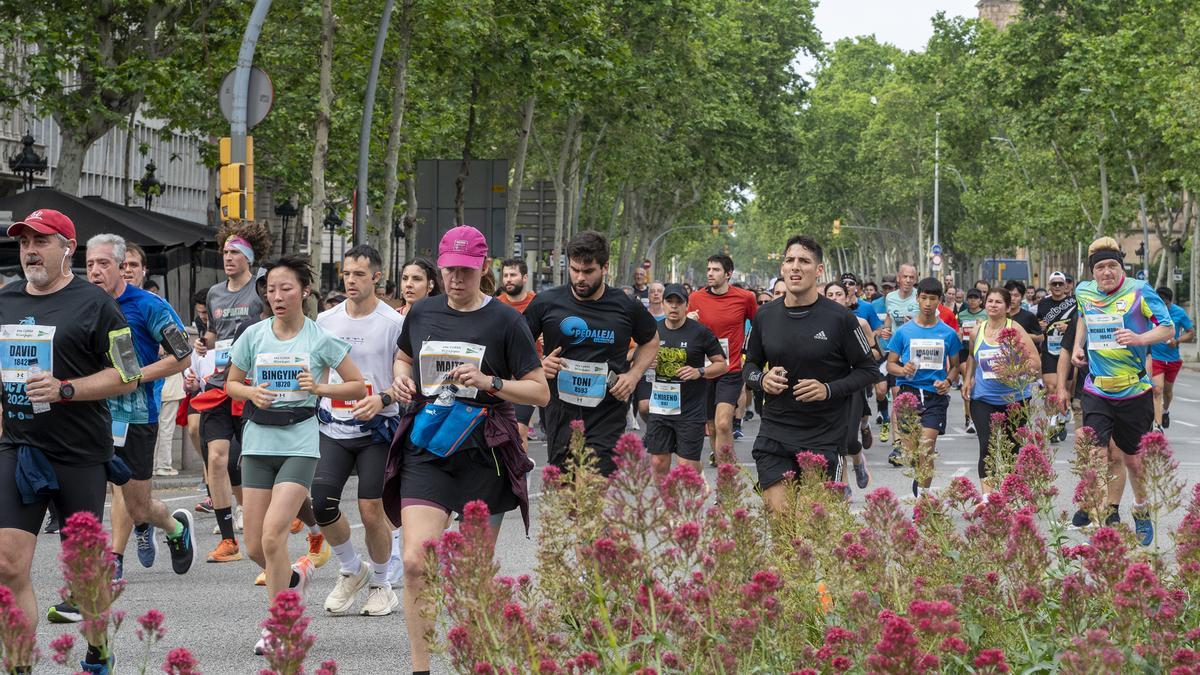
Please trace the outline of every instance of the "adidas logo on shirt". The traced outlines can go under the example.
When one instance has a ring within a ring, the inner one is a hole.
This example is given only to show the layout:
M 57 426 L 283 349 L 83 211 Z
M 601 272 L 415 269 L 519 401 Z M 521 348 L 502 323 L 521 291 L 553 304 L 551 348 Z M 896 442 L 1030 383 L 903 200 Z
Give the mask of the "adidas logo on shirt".
M 821 340 L 827 340 L 827 338 L 823 330 L 814 335 L 812 339 Z

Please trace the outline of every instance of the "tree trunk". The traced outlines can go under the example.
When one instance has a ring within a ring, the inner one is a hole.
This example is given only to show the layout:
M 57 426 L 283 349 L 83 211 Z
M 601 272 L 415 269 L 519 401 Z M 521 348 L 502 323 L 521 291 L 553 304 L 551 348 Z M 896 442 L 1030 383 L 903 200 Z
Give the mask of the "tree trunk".
M 418 217 L 418 204 L 415 179 L 415 168 L 411 162 L 405 167 L 406 175 L 405 181 L 406 197 L 404 228 L 404 236 L 401 250 L 399 256 L 402 261 L 420 254 L 416 244 Z
M 408 65 L 411 40 L 411 19 L 412 0 L 405 0 L 401 5 L 399 16 L 399 50 L 395 61 L 391 83 L 392 87 L 391 117 L 385 154 L 384 199 L 379 212 L 379 230 L 383 233 L 380 250 L 386 273 L 390 274 L 390 267 L 393 256 L 392 248 L 395 242 L 396 223 L 393 215 L 399 186 L 398 171 L 400 149 L 403 143 L 403 128 L 406 103 Z
M 555 232 L 551 250 L 552 277 L 555 285 L 562 285 L 563 269 L 559 262 L 564 241 L 566 176 L 567 165 L 570 159 L 570 152 L 579 124 L 581 115 L 577 112 L 571 112 L 568 117 L 566 127 L 560 148 L 557 162 L 552 163 L 552 178 L 555 194 Z
M 124 151 L 124 175 L 123 204 L 129 207 L 134 190 L 134 180 L 131 175 L 133 137 L 136 109 L 129 115 Z
M 532 132 L 536 103 L 536 96 L 529 96 L 521 105 L 521 123 L 517 136 L 517 144 L 507 196 L 505 220 L 505 224 L 508 234 L 505 245 L 505 258 L 513 257 L 515 250 L 516 221 L 520 204 L 523 187 L 523 180 L 530 137 Z
M 568 239 L 577 232 L 576 227 L 577 223 L 576 216 L 580 198 L 580 187 L 581 183 L 580 168 L 581 151 L 584 134 L 581 130 L 576 134 L 572 148 L 568 172 L 569 187 L 567 209 L 564 215 L 567 219 L 566 232 Z
M 480 88 L 480 77 L 477 69 L 472 78 L 468 107 L 468 117 L 461 162 L 460 169 L 455 181 L 456 190 L 455 203 L 455 221 L 457 226 L 465 225 L 465 181 L 469 174 L 470 167 L 469 163 L 472 157 L 472 145 L 476 129 L 477 105 Z
M 321 27 L 319 61 L 319 90 L 315 123 L 315 139 L 311 165 L 312 219 L 310 234 L 310 260 L 314 270 L 321 271 L 323 246 L 322 242 L 324 217 L 326 212 L 325 167 L 328 154 L 332 93 L 332 69 L 334 30 L 334 20 L 331 0 L 321 0 Z M 318 272 L 318 279 L 324 279 L 323 275 Z

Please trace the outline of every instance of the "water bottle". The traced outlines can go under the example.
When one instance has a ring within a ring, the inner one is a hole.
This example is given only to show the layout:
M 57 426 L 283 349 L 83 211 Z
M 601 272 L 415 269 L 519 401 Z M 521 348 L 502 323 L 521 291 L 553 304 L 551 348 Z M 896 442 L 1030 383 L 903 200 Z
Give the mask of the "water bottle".
M 438 406 L 449 407 L 453 406 L 458 389 L 455 385 L 445 385 L 442 389 L 434 404 Z
M 50 404 L 46 402 L 31 402 L 32 409 L 34 414 L 49 412 L 50 410 Z M 35 375 L 43 372 L 36 360 L 30 366 L 29 375 Z

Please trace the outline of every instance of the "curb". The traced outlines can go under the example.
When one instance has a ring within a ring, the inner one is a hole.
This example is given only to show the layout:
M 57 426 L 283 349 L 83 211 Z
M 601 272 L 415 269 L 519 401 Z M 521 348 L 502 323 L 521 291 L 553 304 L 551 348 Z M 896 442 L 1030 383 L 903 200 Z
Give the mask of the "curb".
M 151 484 L 152 489 L 169 489 L 194 488 L 201 484 L 203 477 L 203 473 L 199 471 L 181 471 L 177 476 L 156 476 L 152 477 Z

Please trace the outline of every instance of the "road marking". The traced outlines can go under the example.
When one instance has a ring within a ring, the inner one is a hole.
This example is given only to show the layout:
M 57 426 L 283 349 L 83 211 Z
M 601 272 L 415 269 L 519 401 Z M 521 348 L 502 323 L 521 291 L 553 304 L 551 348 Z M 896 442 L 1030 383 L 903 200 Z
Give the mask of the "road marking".
M 1195 428 L 1199 425 L 1182 420 L 1176 419 L 1175 418 L 1174 422 L 1188 427 Z
M 1196 399 L 1188 398 L 1180 396 L 1174 396 L 1172 400 L 1177 400 L 1192 403 L 1200 403 L 1200 399 Z
M 963 466 L 956 470 L 953 477 L 956 478 L 964 476 L 968 473 L 970 469 L 969 466 Z

